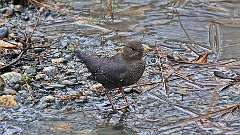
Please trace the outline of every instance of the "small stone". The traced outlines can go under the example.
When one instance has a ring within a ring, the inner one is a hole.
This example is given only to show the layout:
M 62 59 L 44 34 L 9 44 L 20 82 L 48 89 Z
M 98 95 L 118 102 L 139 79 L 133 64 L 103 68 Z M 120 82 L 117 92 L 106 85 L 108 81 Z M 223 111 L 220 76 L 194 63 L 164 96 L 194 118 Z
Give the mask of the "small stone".
M 1 76 L 4 80 L 7 85 L 12 86 L 12 84 L 19 84 L 22 80 L 22 74 L 15 72 L 8 72 L 1 75 Z
M 65 61 L 65 59 L 63 58 L 58 58 L 56 59 L 52 59 L 52 63 L 56 65 L 57 64 L 64 63 Z
M 9 31 L 7 27 L 1 27 L 0 30 L 0 39 L 7 38 L 9 34 Z
M 105 88 L 101 85 L 103 84 L 98 83 L 97 84 L 93 84 L 90 88 L 92 90 L 98 93 L 103 93 L 104 89 Z
M 37 74 L 36 69 L 36 68 L 29 66 L 24 66 L 25 70 L 24 73 L 30 75 L 36 75 Z
M 8 17 L 12 17 L 14 14 L 14 10 L 11 8 L 7 8 L 6 12 L 5 12 L 4 16 Z
M 75 74 L 77 72 L 73 69 L 67 69 L 66 74 L 67 75 Z
M 86 103 L 88 100 L 87 96 L 82 96 L 77 99 L 75 99 L 75 102 L 80 103 Z
M 125 88 L 124 90 L 125 92 L 130 93 L 132 90 L 132 88 Z
M 21 12 L 22 12 L 24 8 L 23 7 L 22 5 L 15 5 L 14 7 L 14 11 Z
M 36 53 L 40 53 L 44 51 L 46 49 L 44 48 L 34 48 L 34 52 Z
M 61 55 L 61 53 L 59 52 L 55 52 L 54 54 L 53 52 L 53 57 L 60 57 Z M 58 50 L 57 49 L 57 51 L 58 51 Z
M 1 76 L 0 77 L 0 94 L 3 90 L 4 91 L 5 86 L 5 82 Z
M 0 13 L 5 13 L 7 10 L 7 8 L 1 8 L 0 11 Z
M 63 85 L 70 86 L 77 84 L 76 83 L 70 80 L 63 80 L 62 83 Z
M 72 55 L 65 55 L 65 57 L 63 57 L 67 60 L 70 60 L 72 57 Z
M 45 74 L 37 74 L 35 77 L 36 80 L 44 79 L 44 81 L 47 77 L 47 75 Z
M 24 15 L 22 19 L 25 21 L 29 21 L 30 17 L 29 19 L 29 16 L 25 15 L 25 17 Z
M 8 95 L 16 95 L 17 92 L 13 89 L 9 88 L 5 88 L 3 92 L 3 94 Z
M 53 66 L 48 66 L 50 67 L 44 67 L 43 72 L 48 75 L 55 75 L 57 71 L 57 68 Z
M 61 84 L 51 84 L 50 83 L 49 88 L 65 88 L 65 85 Z
M 56 98 L 50 95 L 49 96 L 45 96 L 42 98 L 41 98 L 40 102 L 53 102 L 55 99 Z
M 49 106 L 49 104 L 53 103 L 54 101 L 55 103 L 55 97 L 54 97 L 50 95 L 49 96 L 45 96 L 41 98 L 39 103 L 37 107 L 38 108 L 39 108 L 43 109 Z

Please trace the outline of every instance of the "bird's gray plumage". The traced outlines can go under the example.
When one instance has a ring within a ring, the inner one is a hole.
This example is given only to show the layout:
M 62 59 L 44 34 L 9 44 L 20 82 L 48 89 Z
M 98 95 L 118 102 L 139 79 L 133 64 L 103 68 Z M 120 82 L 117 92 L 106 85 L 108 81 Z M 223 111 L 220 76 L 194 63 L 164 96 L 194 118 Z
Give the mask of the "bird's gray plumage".
M 108 58 L 101 58 L 78 51 L 77 50 L 76 55 L 81 61 L 81 62 L 85 64 L 88 69 L 88 71 L 92 73 L 92 76 L 94 80 L 100 83 L 106 88 L 117 88 L 134 84 L 135 83 L 139 80 L 143 73 L 145 68 L 145 63 L 143 59 L 142 60 L 143 50 L 142 45 L 137 44 L 137 46 L 135 45 L 131 45 L 131 43 L 129 47 L 127 46 L 123 49 L 123 53 L 119 53 L 112 57 Z

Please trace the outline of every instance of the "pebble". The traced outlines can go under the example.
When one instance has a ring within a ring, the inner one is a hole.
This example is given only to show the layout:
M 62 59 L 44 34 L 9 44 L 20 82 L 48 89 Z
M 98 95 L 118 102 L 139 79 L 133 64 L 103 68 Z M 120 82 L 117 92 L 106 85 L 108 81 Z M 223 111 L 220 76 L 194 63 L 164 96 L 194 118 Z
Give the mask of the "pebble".
M 34 52 L 36 53 L 40 53 L 44 51 L 46 49 L 44 48 L 34 48 Z
M 71 80 L 64 80 L 63 79 L 62 84 L 67 86 L 71 86 L 76 84 L 76 82 L 74 82 Z
M 132 90 L 132 88 L 125 88 L 124 90 L 125 92 L 130 93 Z
M 65 88 L 65 85 L 61 84 L 50 84 L 47 88 L 46 86 L 47 89 L 58 88 Z
M 38 105 L 37 104 L 37 108 L 39 108 L 43 109 L 49 106 L 49 104 L 55 102 L 55 97 L 50 95 L 49 96 L 45 96 L 41 98 Z
M 17 92 L 13 89 L 9 88 L 5 88 L 3 92 L 3 94 L 8 95 L 16 95 Z
M 36 80 L 45 79 L 43 80 L 47 79 L 47 75 L 45 74 L 37 74 L 35 77 Z
M 72 55 L 67 55 L 69 54 L 65 55 L 64 57 L 66 60 L 70 60 L 72 57 Z
M 29 16 L 25 15 L 21 18 L 25 21 L 29 21 L 30 17 L 29 19 Z
M 7 8 L 5 13 L 4 16 L 8 17 L 12 17 L 14 14 L 14 10 L 11 8 Z
M 25 69 L 24 73 L 28 75 L 36 75 L 37 74 L 36 69 L 35 67 L 29 66 L 23 66 L 24 70 Z
M 5 13 L 7 10 L 7 8 L 1 8 L 0 11 L 0 13 Z
M 66 71 L 66 75 L 68 75 L 75 74 L 77 72 L 73 69 L 67 69 Z
M 15 5 L 14 7 L 14 11 L 18 12 L 22 12 L 24 8 L 23 7 L 22 5 Z
M 63 58 L 56 58 L 58 59 L 54 59 L 50 60 L 53 62 L 51 63 L 57 65 L 58 64 L 66 62 L 65 61 L 65 59 Z
M 44 67 L 43 70 L 44 73 L 50 76 L 51 75 L 55 75 L 57 72 L 57 68 L 53 66 L 48 66 L 50 67 Z
M 6 27 L 1 27 L 0 30 L 0 39 L 5 38 L 7 38 L 9 34 L 9 29 Z
M 1 75 L 1 76 L 4 80 L 6 84 L 6 85 L 11 86 L 13 85 L 11 84 L 19 84 L 22 80 L 22 74 L 15 72 L 8 72 Z
M 5 82 L 1 76 L 0 77 L 0 92 L 4 91 L 5 86 Z

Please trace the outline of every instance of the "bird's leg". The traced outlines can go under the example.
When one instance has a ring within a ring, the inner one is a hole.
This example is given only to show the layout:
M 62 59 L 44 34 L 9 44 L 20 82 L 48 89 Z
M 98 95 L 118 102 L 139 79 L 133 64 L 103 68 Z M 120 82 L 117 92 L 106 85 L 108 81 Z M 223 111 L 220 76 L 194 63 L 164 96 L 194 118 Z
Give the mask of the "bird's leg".
M 129 107 L 129 103 L 127 98 L 124 93 L 124 91 L 122 87 L 119 87 L 119 89 L 121 93 L 124 98 L 126 103 L 127 103 L 127 107 Z
M 112 96 L 108 93 L 108 90 L 105 90 L 105 93 L 110 103 L 111 103 L 112 109 L 114 112 L 116 110 L 114 106 L 114 104 L 112 100 Z

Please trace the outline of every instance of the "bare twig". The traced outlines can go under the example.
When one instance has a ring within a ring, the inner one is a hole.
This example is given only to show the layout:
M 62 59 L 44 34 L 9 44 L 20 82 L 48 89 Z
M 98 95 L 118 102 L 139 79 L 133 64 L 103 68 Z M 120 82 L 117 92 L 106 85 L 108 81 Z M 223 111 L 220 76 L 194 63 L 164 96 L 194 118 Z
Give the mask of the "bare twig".
M 191 45 L 196 44 L 191 38 L 187 32 L 183 24 L 182 23 L 181 18 L 180 20 L 180 16 L 177 10 L 176 9 L 177 15 L 177 17 L 179 21 L 179 23 L 184 32 L 186 36 L 190 41 L 190 42 L 193 44 Z M 197 55 L 199 55 L 198 52 L 194 49 L 195 48 L 186 44 L 187 47 L 193 52 Z

